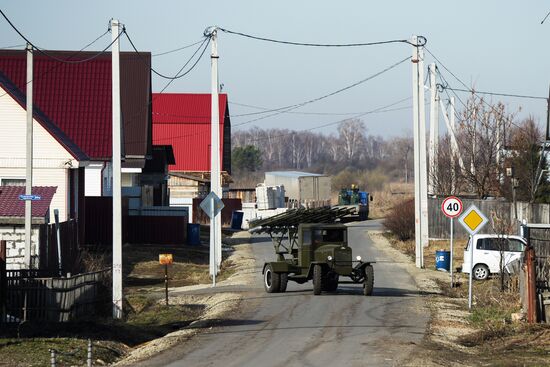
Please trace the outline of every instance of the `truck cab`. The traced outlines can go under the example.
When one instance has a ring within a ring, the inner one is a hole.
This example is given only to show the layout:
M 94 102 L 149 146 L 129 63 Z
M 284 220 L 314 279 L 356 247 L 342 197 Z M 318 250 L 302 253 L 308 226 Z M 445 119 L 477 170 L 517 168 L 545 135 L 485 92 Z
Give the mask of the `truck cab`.
M 526 244 L 525 239 L 520 236 L 508 235 L 480 234 L 478 235 L 470 236 L 468 243 L 464 251 L 464 262 L 462 266 L 462 272 L 469 274 L 471 270 L 470 253 L 471 246 L 473 246 L 473 278 L 479 280 L 487 279 L 492 274 L 496 274 L 500 273 L 500 267 L 501 255 L 503 262 L 505 271 L 510 272 L 510 264 L 520 259 L 525 248 Z

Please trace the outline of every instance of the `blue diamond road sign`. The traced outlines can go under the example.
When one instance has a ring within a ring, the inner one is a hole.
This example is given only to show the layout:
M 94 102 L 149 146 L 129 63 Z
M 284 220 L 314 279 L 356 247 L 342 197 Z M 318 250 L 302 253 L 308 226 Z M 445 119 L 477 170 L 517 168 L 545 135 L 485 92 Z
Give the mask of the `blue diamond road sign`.
M 200 204 L 201 209 L 211 218 L 212 218 L 212 201 L 214 206 L 214 208 L 213 206 L 214 212 L 213 216 L 215 217 L 224 207 L 224 205 L 222 201 L 214 192 L 210 192 L 204 199 Z
M 34 201 L 38 201 L 42 199 L 43 198 L 39 195 L 19 195 L 19 200 L 28 201 L 26 200 Z

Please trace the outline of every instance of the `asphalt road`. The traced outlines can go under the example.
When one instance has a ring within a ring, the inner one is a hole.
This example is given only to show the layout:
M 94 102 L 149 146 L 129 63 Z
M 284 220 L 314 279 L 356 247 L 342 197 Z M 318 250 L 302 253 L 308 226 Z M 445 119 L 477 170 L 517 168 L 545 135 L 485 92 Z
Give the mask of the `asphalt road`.
M 245 299 L 239 312 L 220 322 L 221 326 L 204 331 L 191 339 L 145 362 L 146 366 L 318 366 L 398 366 L 405 363 L 423 337 L 429 313 L 410 275 L 375 245 L 368 234 L 368 230 L 379 228 L 379 222 L 369 221 L 351 225 L 348 236 L 355 255 L 361 255 L 363 259 L 376 260 L 374 294 L 369 297 L 362 296 L 362 284 L 341 284 L 337 293 L 312 296 L 312 282 L 301 285 L 290 282 L 286 293 L 278 294 L 267 294 L 263 289 L 261 270 L 264 260 L 274 259 L 273 249 L 268 239 L 254 238 L 253 251 L 257 260 L 255 284 L 243 292 Z

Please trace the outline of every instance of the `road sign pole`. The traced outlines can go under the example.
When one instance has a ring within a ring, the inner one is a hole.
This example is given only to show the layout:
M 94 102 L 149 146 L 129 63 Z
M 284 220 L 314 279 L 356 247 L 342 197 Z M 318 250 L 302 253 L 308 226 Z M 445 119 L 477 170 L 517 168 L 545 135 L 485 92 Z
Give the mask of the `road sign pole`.
M 210 255 L 211 261 L 210 266 L 213 282 L 212 286 L 215 287 L 216 285 L 217 261 L 216 263 L 216 236 L 217 232 L 216 232 L 215 209 L 215 199 L 213 195 L 210 200 L 211 201 L 210 216 L 210 225 L 215 229 L 210 231 L 213 236 L 210 240 Z
M 451 287 L 452 289 L 454 285 L 453 282 L 453 236 L 453 219 L 451 216 L 450 221 L 450 272 L 451 284 L 450 282 Z
M 471 311 L 472 305 L 472 290 L 473 270 L 473 248 L 475 245 L 472 237 L 471 236 L 470 241 L 470 262 L 469 283 L 469 288 L 468 303 L 468 307 Z

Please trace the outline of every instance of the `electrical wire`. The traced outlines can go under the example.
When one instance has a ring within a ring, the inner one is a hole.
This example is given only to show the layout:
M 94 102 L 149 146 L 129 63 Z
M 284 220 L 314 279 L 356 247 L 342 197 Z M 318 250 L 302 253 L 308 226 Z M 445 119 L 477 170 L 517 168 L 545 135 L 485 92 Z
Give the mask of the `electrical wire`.
M 290 45 L 298 46 L 315 47 L 358 47 L 380 45 L 395 43 L 404 43 L 415 46 L 419 47 L 425 45 L 427 41 L 425 37 L 421 36 L 418 37 L 420 43 L 417 45 L 406 39 L 398 39 L 381 41 L 358 43 L 336 44 L 313 43 L 309 43 L 290 41 L 286 41 L 252 35 L 226 29 L 224 28 L 218 27 L 216 28 L 226 33 L 240 36 L 252 39 L 269 42 Z
M 290 135 L 299 132 L 310 131 L 323 128 L 328 126 L 335 125 L 350 119 L 359 118 L 366 115 L 378 113 L 385 113 L 412 108 L 412 106 L 403 107 L 391 109 L 390 107 L 394 106 L 404 101 L 412 99 L 412 97 L 407 97 L 383 106 L 374 109 L 369 111 L 363 112 L 354 116 L 350 118 L 343 119 L 320 125 L 310 128 L 302 130 L 296 130 L 290 133 L 286 134 L 281 134 L 280 137 Z M 187 138 L 197 136 L 205 134 L 203 131 L 199 133 L 187 134 L 175 136 L 166 137 L 166 138 L 155 139 L 156 142 L 163 141 L 171 141 L 175 139 Z M 233 128 L 235 125 L 232 125 Z
M 85 50 L 87 48 L 91 46 L 103 37 L 108 33 L 109 33 L 109 30 L 108 30 L 101 35 L 97 37 L 91 42 L 72 54 L 68 57 L 69 60 Z M 63 63 L 58 63 L 54 65 L 54 66 L 43 72 L 39 75 L 35 76 L 32 80 L 25 83 L 25 85 L 33 81 L 38 80 L 59 67 L 61 65 L 63 65 Z M 8 92 L 6 92 L 2 94 L 1 93 L 0 98 L 1 98 L 8 94 Z M 24 46 L 26 45 L 21 45 Z
M 181 75 L 186 75 L 190 73 L 196 66 L 206 51 L 210 42 L 211 38 L 205 38 L 202 43 L 193 54 L 184 64 L 175 75 L 179 75 L 189 64 L 193 59 L 198 52 L 202 49 L 201 53 L 195 61 L 187 71 Z M 145 108 L 149 108 L 159 95 L 163 93 L 176 79 L 170 79 L 162 89 L 148 103 L 138 112 L 133 115 L 128 117 L 128 119 L 125 119 L 125 127 L 130 124 L 135 116 L 142 113 Z M 126 142 L 127 144 L 136 143 L 138 142 Z M 145 60 L 141 58 L 142 61 L 148 65 Z M 137 51 L 136 51 L 139 56 L 142 55 Z
M 180 73 L 181 71 L 177 73 L 173 76 L 168 76 L 161 73 L 151 67 L 151 71 L 158 76 L 165 79 L 174 80 L 181 78 L 186 75 L 187 75 L 188 72 L 181 74 Z M 139 55 L 141 55 L 137 48 L 136 47 L 128 33 L 124 30 L 124 32 L 134 51 Z M 198 51 L 208 39 L 208 43 L 210 39 L 209 37 L 205 37 L 202 41 L 201 45 L 195 52 L 191 57 L 191 58 L 195 56 Z
M 113 44 L 119 39 L 121 33 L 119 33 L 115 39 L 101 51 L 94 55 L 86 59 L 76 60 L 71 60 L 69 59 L 75 56 L 72 56 L 66 59 L 61 59 L 52 55 L 41 48 L 37 46 L 28 39 L 12 22 L 0 8 L 0 13 L 3 17 L 14 30 L 29 44 L 40 53 L 45 56 L 61 63 L 76 64 L 84 63 L 92 60 L 100 56 Z M 98 39 L 102 37 L 108 31 L 101 35 Z M 91 42 L 94 43 L 95 41 Z
M 184 46 L 168 51 L 159 53 L 152 54 L 152 57 L 156 57 L 165 55 L 177 52 L 191 47 L 199 44 L 203 42 L 205 40 L 200 40 L 194 43 Z
M 240 126 L 271 117 L 285 113 L 304 106 L 335 95 L 371 80 L 387 72 L 409 60 L 412 57 L 407 57 L 378 72 L 372 75 L 354 83 L 325 95 L 294 105 L 279 109 L 275 110 L 276 112 L 240 123 L 233 125 L 235 127 Z
M 364 112 L 311 112 L 293 111 L 289 111 L 288 114 L 305 115 L 331 116 L 347 116 L 356 115 Z M 235 102 L 227 102 L 231 105 L 234 105 L 244 107 L 260 110 L 263 110 L 260 112 L 251 113 L 235 114 L 231 114 L 231 118 L 238 117 L 246 116 L 254 114 L 266 113 L 270 111 L 276 110 L 278 109 L 274 109 L 265 107 L 246 104 L 239 103 Z M 407 98 L 412 100 L 412 97 Z
M 531 99 L 542 100 L 548 100 L 548 97 L 535 96 L 527 95 L 513 94 L 503 93 L 489 92 L 477 91 L 473 89 L 468 89 L 452 88 L 447 86 L 443 86 L 444 89 L 449 89 L 455 91 L 471 93 L 487 95 L 498 96 L 510 97 L 519 98 Z
M 24 48 L 25 46 L 25 44 L 18 44 L 20 45 L 16 45 L 8 46 L 0 47 L 0 49 L 7 49 L 20 48 Z

